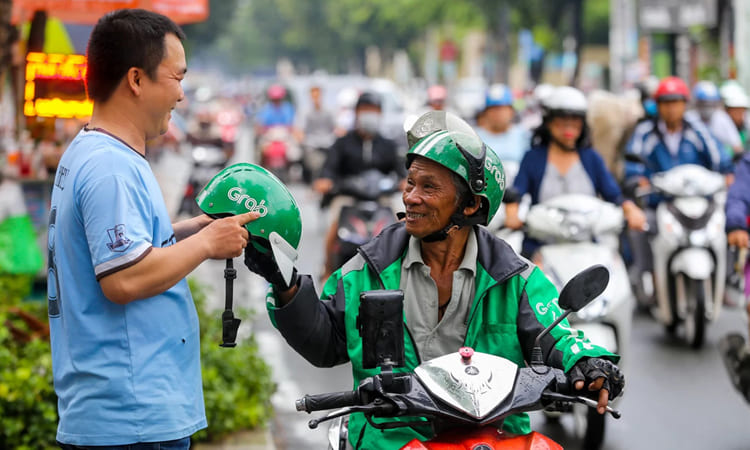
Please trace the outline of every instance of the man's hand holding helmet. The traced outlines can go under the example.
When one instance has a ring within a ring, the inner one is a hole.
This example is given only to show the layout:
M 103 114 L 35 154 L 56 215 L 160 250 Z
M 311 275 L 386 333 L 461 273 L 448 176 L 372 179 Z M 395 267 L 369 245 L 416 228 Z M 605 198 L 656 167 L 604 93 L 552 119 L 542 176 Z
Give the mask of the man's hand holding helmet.
M 213 259 L 226 259 L 240 256 L 248 244 L 249 234 L 245 226 L 249 222 L 256 220 L 260 215 L 256 212 L 248 212 L 240 215 L 214 220 L 203 228 L 199 233 L 203 242 L 207 245 L 208 256 Z
M 268 281 L 274 288 L 278 292 L 284 292 L 297 285 L 299 281 L 298 273 L 295 266 L 292 269 L 292 273 L 290 279 L 286 280 L 280 269 L 273 252 L 271 250 L 267 240 L 259 239 L 254 239 L 251 237 L 252 242 L 245 248 L 244 264 L 248 267 L 249 270 L 259 275 Z

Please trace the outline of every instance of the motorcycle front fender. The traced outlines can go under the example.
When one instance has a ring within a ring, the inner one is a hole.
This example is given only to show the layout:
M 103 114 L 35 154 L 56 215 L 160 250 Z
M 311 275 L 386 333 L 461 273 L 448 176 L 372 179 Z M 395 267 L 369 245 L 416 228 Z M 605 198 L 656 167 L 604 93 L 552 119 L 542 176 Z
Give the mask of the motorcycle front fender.
M 701 248 L 688 248 L 679 252 L 672 260 L 670 266 L 670 270 L 672 274 L 683 273 L 691 279 L 700 280 L 705 280 L 710 278 L 715 268 L 715 264 L 712 255 L 707 249 Z

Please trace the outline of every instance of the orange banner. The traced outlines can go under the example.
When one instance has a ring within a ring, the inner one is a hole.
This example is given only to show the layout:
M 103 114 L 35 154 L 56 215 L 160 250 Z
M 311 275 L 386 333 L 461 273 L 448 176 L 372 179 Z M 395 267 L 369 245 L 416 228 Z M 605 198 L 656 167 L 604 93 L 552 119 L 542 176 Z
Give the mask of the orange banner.
M 83 24 L 95 24 L 101 16 L 113 10 L 125 8 L 141 8 L 161 13 L 169 17 L 177 23 L 182 24 L 205 21 L 209 14 L 208 0 L 13 0 L 13 13 L 12 20 L 15 24 L 29 20 L 36 10 L 45 10 L 48 15 L 56 17 L 65 22 Z

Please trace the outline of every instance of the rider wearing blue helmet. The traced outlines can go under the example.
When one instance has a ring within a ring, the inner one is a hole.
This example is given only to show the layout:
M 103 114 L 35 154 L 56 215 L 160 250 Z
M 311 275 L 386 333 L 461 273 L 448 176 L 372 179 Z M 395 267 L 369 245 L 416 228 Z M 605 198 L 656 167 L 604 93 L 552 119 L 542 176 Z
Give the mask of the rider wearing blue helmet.
M 719 143 L 725 151 L 736 152 L 742 152 L 742 142 L 740 134 L 728 113 L 721 108 L 721 98 L 719 90 L 715 84 L 711 81 L 703 80 L 695 84 L 692 91 L 694 102 L 694 110 L 687 112 L 685 116 L 687 120 L 699 121 L 703 122 L 708 129 L 710 133 Z
M 483 123 L 478 127 L 477 133 L 487 146 L 494 150 L 503 163 L 512 162 L 519 163 L 530 146 L 530 134 L 522 127 L 513 123 L 515 116 L 515 111 L 513 107 L 513 94 L 508 86 L 501 84 L 492 84 L 486 94 L 486 98 Z

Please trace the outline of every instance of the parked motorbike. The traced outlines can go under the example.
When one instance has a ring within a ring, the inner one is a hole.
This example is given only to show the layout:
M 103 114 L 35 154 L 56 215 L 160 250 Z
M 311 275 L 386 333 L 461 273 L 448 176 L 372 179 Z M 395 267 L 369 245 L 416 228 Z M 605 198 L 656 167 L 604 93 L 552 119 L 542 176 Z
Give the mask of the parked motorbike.
M 382 429 L 402 427 L 416 424 L 408 421 L 383 421 L 395 417 L 420 417 L 433 428 L 434 437 L 426 442 L 411 440 L 402 449 L 546 449 L 563 449 L 559 444 L 537 432 L 519 436 L 508 434 L 501 430 L 504 419 L 512 414 L 577 403 L 596 408 L 596 402 L 590 398 L 576 395 L 564 371 L 544 365 L 540 343 L 542 338 L 573 311 L 579 311 L 605 290 L 609 278 L 607 270 L 601 265 L 583 271 L 568 282 L 559 296 L 559 304 L 566 312 L 537 336 L 532 358 L 528 367 L 520 368 L 509 360 L 465 347 L 456 352 L 422 363 L 411 373 L 395 373 L 392 368 L 400 366 L 404 359 L 402 319 L 392 320 L 402 314 L 403 296 L 391 295 L 399 291 L 378 291 L 379 307 L 368 307 L 363 302 L 359 314 L 364 315 L 360 328 L 363 344 L 363 361 L 374 361 L 373 367 L 380 367 L 381 373 L 364 379 L 355 390 L 306 396 L 296 401 L 296 410 L 309 412 L 341 408 L 309 423 L 309 428 L 316 428 L 321 422 L 341 418 L 355 412 L 362 412 L 372 426 Z M 337 450 L 345 448 L 338 428 L 332 427 L 329 433 L 329 447 Z M 607 411 L 617 419 L 621 414 L 608 405 Z M 371 418 L 382 418 L 377 423 Z
M 198 215 L 202 213 L 195 200 L 197 194 L 213 177 L 219 171 L 225 167 L 229 158 L 229 153 L 224 147 L 210 144 L 195 145 L 191 151 L 192 167 L 181 203 L 178 211 L 178 215 L 183 213 L 193 216 Z
M 284 182 L 288 181 L 290 177 L 290 171 L 292 163 L 300 162 L 301 157 L 301 151 L 297 142 L 290 128 L 283 126 L 273 126 L 264 131 L 259 138 L 260 157 L 261 165 L 270 171 Z
M 651 182 L 652 188 L 642 194 L 657 194 L 665 199 L 659 203 L 656 212 L 657 233 L 650 238 L 654 267 L 654 286 L 658 306 L 656 316 L 669 334 L 676 334 L 678 328 L 682 328 L 684 338 L 694 349 L 703 346 L 706 325 L 718 317 L 723 301 L 726 281 L 727 247 L 724 229 L 725 219 L 723 204 L 725 197 L 725 181 L 722 175 L 697 165 L 687 164 L 653 175 Z
M 348 177 L 338 182 L 331 194 L 336 195 L 342 195 L 352 197 L 355 202 L 351 205 L 343 206 L 338 219 L 337 239 L 334 248 L 335 257 L 334 259 L 335 267 L 339 267 L 356 254 L 358 247 L 366 243 L 381 232 L 384 227 L 396 222 L 396 215 L 389 205 L 391 196 L 399 189 L 397 176 L 393 175 L 386 175 L 376 169 L 370 169 L 360 174 Z
M 559 196 L 531 207 L 525 219 L 525 231 L 531 237 L 546 242 L 539 250 L 543 271 L 559 290 L 581 270 L 594 264 L 603 264 L 610 272 L 610 283 L 597 301 L 571 315 L 570 320 L 571 325 L 583 331 L 592 342 L 619 354 L 625 363 L 628 358 L 628 346 L 632 325 L 632 315 L 635 299 L 629 283 L 628 272 L 618 250 L 618 236 L 625 223 L 622 208 L 593 196 L 572 194 Z M 605 430 L 605 416 L 587 408 L 575 405 L 563 411 L 573 414 L 576 432 L 583 440 L 583 447 L 587 449 L 599 448 L 604 440 Z M 560 418 L 560 412 L 546 412 L 549 419 L 554 420 Z

